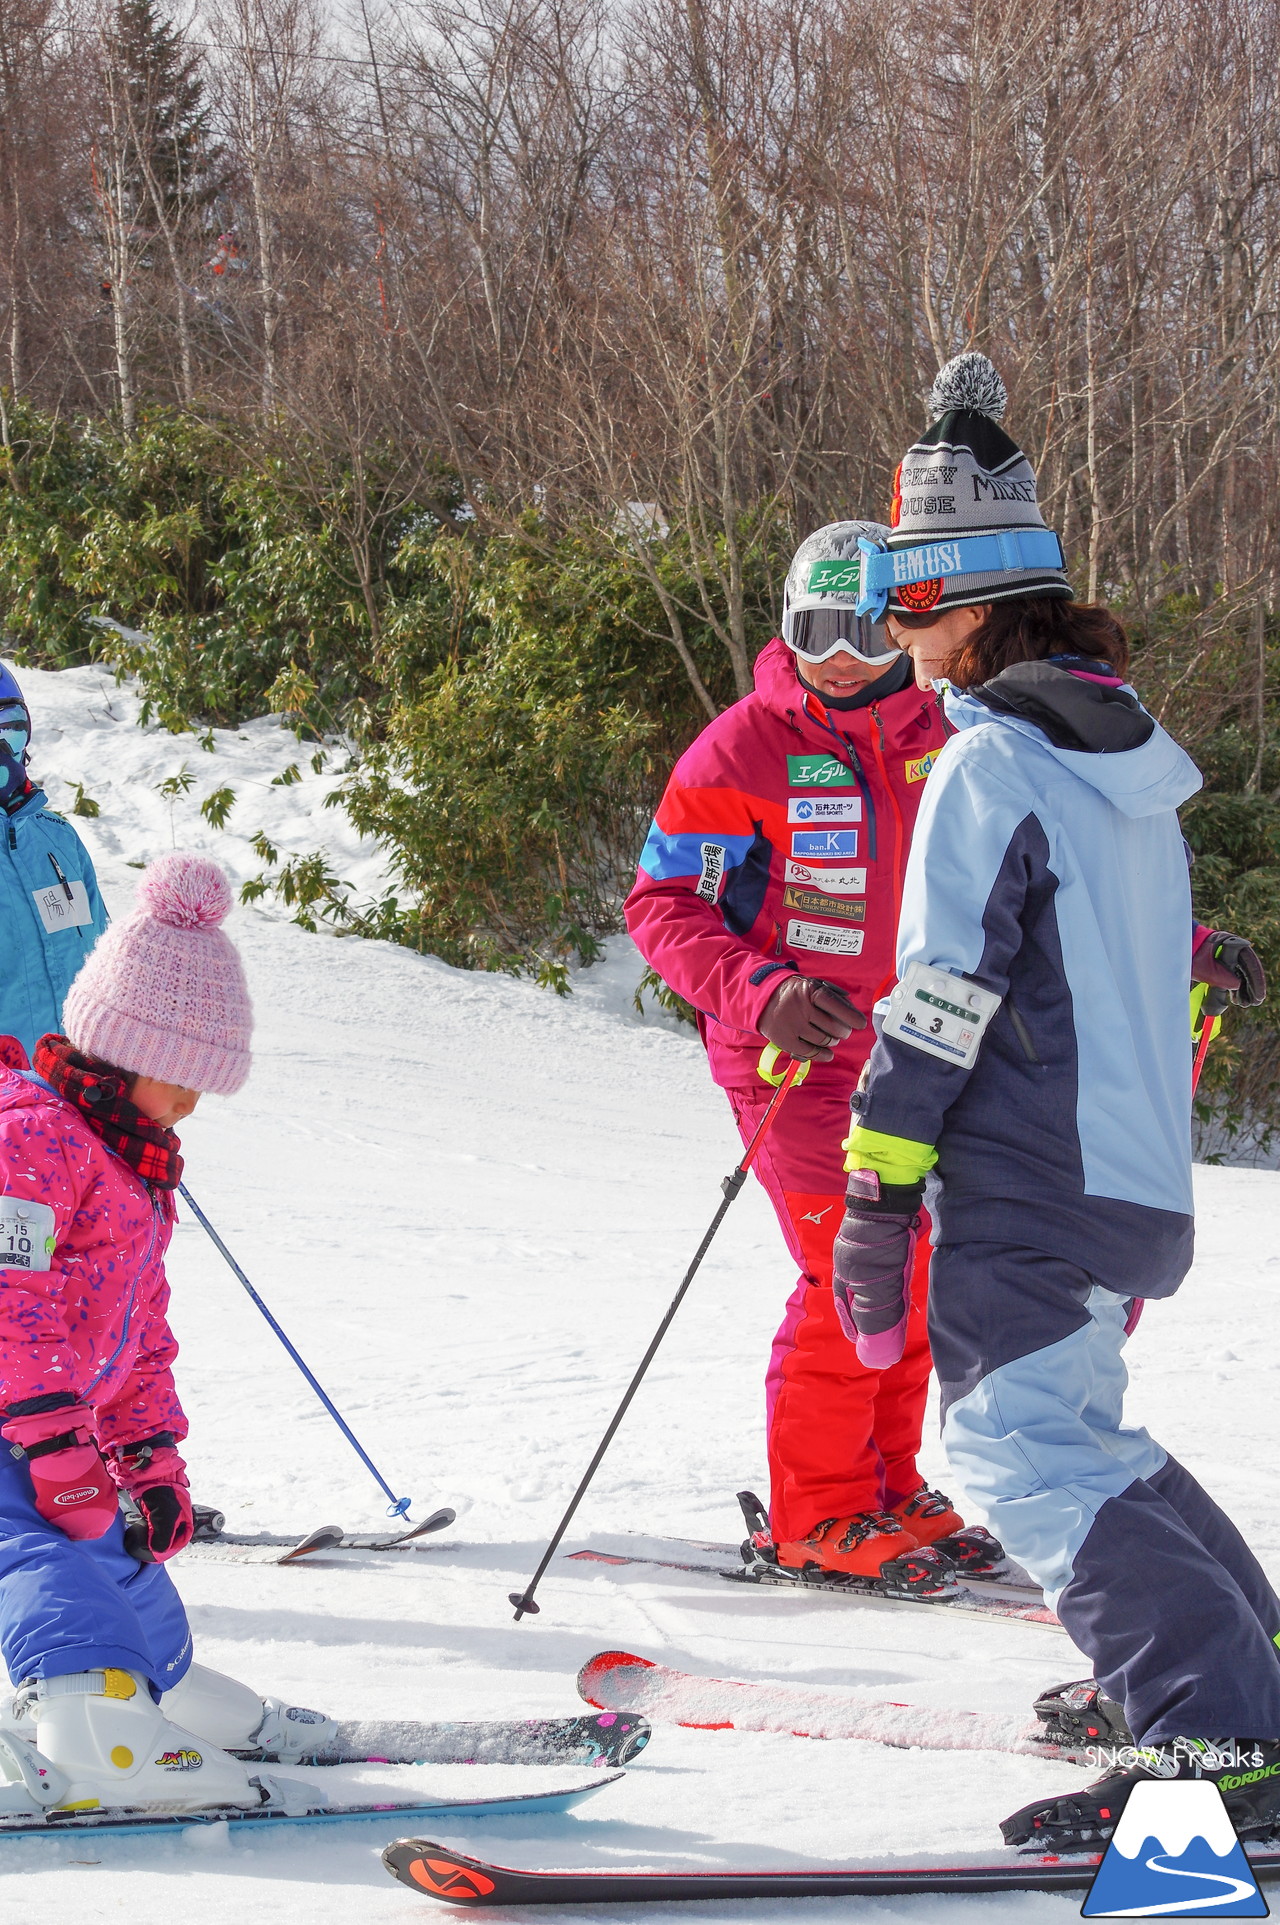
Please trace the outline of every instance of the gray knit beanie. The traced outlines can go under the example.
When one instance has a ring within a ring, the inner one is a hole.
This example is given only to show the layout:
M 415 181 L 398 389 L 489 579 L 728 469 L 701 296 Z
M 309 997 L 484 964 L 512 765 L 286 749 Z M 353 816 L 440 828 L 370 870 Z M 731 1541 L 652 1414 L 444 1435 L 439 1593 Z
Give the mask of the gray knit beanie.
M 1059 541 L 1047 528 L 1037 503 L 1035 474 L 1026 456 L 999 424 L 1007 403 L 1006 386 L 987 356 L 972 351 L 954 358 L 939 371 L 930 396 L 932 425 L 908 451 L 896 474 L 887 549 L 894 554 L 916 550 L 895 571 L 915 578 L 887 583 L 888 608 L 916 612 L 997 601 L 1025 595 L 1071 597 Z M 963 538 L 989 537 L 978 549 L 967 547 Z

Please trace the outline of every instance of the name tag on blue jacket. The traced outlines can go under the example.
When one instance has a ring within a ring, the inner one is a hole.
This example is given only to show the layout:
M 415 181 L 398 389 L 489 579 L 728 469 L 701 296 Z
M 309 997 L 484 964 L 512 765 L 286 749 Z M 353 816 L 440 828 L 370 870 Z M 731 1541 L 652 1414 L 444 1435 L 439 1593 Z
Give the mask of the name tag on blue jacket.
M 31 892 L 45 931 L 51 934 L 61 930 L 90 924 L 93 918 L 85 884 L 77 880 L 68 884 L 66 888 L 59 882 Z

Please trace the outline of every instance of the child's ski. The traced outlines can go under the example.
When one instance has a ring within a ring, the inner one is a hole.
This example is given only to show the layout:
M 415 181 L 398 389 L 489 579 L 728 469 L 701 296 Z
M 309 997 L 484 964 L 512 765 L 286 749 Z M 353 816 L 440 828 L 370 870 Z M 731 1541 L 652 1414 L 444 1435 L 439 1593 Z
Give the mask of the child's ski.
M 416 1723 L 372 1719 L 340 1722 L 334 1743 L 289 1763 L 325 1765 L 356 1763 L 403 1764 L 510 1764 L 620 1766 L 630 1763 L 648 1743 L 652 1728 L 642 1716 L 609 1708 L 599 1715 L 546 1719 Z
M 862 1897 L 1013 1890 L 1080 1891 L 1091 1886 L 1100 1861 L 1095 1855 L 1070 1858 L 1016 1857 L 1013 1853 L 985 1862 L 780 1872 L 524 1871 L 461 1855 L 451 1848 L 421 1839 L 402 1839 L 388 1846 L 381 1856 L 389 1872 L 412 1890 L 457 1906 L 593 1904 L 755 1898 Z M 1280 1849 L 1270 1846 L 1249 1850 L 1249 1862 L 1256 1876 L 1280 1875 Z
M 820 1692 L 782 1682 L 750 1683 L 697 1676 L 659 1665 L 633 1654 L 610 1650 L 590 1658 L 578 1675 L 578 1691 L 586 1702 L 598 1707 L 638 1711 L 652 1719 L 697 1728 L 774 1732 L 817 1739 L 856 1739 L 892 1747 L 937 1750 L 1001 1750 L 1072 1762 L 1084 1762 L 1075 1751 L 1036 1740 L 1037 1725 L 1029 1718 L 859 1700 L 832 1692 Z
M 350 1534 L 337 1525 L 321 1526 L 302 1537 L 264 1533 L 248 1535 L 225 1532 L 221 1513 L 205 1507 L 196 1507 L 196 1533 L 183 1555 L 240 1563 L 287 1564 L 328 1552 L 380 1552 L 434 1548 L 420 1541 L 452 1525 L 457 1515 L 450 1507 L 439 1509 L 423 1522 L 396 1533 Z
M 0 1836 L 61 1834 L 66 1832 L 169 1833 L 184 1827 L 227 1823 L 237 1829 L 264 1829 L 280 1825 L 325 1824 L 372 1819 L 395 1825 L 443 1816 L 453 1819 L 538 1816 L 567 1810 L 626 1774 L 619 1771 L 600 1775 L 590 1781 L 555 1791 L 517 1793 L 493 1797 L 348 1804 L 297 1813 L 265 1807 L 248 1810 L 222 1809 L 180 1814 L 86 1811 L 32 1815 L 0 1814 Z

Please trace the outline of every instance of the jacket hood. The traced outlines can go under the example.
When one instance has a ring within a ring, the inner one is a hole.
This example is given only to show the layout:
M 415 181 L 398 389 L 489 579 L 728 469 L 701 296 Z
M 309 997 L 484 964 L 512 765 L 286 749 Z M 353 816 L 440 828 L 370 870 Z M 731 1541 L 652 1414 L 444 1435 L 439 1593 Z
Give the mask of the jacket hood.
M 800 705 L 804 692 L 800 687 L 794 665 L 795 658 L 781 637 L 774 636 L 755 659 L 753 672 L 755 691 L 776 712 L 783 713 Z
M 1188 755 L 1142 706 L 1133 690 L 1090 660 L 1074 658 L 1017 663 L 973 691 L 945 690 L 945 712 L 958 731 L 997 721 L 1035 739 L 1072 773 L 1095 788 L 1123 813 L 1135 818 L 1175 809 L 1202 786 L 1202 776 Z

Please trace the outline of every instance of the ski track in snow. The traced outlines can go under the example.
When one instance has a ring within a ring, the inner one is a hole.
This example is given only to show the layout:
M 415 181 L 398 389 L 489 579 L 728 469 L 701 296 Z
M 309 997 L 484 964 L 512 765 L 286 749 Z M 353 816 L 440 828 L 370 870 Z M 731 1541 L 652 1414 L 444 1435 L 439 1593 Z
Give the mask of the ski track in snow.
M 825 1688 L 925 1707 L 1023 1717 L 1036 1690 L 1087 1670 L 1060 1634 L 1027 1625 L 758 1591 L 675 1572 L 556 1563 L 540 1589 L 542 1616 L 515 1626 L 506 1593 L 522 1586 L 712 1214 L 739 1144 L 690 1033 L 630 1009 L 640 961 L 623 939 L 564 1001 L 521 981 L 458 971 L 398 948 L 301 932 L 275 907 L 233 915 L 258 1014 L 254 1076 L 235 1099 L 207 1099 L 183 1132 L 189 1185 L 393 1486 L 413 1494 L 415 1517 L 448 1502 L 459 1521 L 426 1552 L 280 1568 L 176 1561 L 202 1660 L 337 1716 L 474 1718 L 575 1713 L 574 1672 L 597 1649 L 623 1647 L 692 1672 Z M 1030 1798 L 1087 1782 L 1087 1774 L 1039 1759 L 662 1727 L 623 1784 L 559 1819 L 431 1823 L 437 1841 L 520 1866 L 776 1867 L 983 1854 L 998 1843 L 997 1819 Z M 36 722 L 33 770 L 64 808 L 78 779 L 103 810 L 78 823 L 115 914 L 127 908 L 140 863 L 176 844 L 217 854 L 239 882 L 262 867 L 249 842 L 258 827 L 289 854 L 322 847 L 364 898 L 382 891 L 386 864 L 323 799 L 336 780 L 271 720 L 199 740 L 136 727 L 137 698 L 100 669 L 19 674 Z M 621 1531 L 736 1539 L 735 1489 L 764 1486 L 761 1370 L 793 1276 L 768 1204 L 752 1184 L 732 1210 L 565 1545 L 625 1549 Z M 1274 1474 L 1280 1174 L 1199 1169 L 1199 1261 L 1176 1300 L 1149 1308 L 1133 1345 L 1131 1410 L 1220 1497 L 1280 1577 L 1280 1498 Z M 176 1838 L 0 1840 L 0 1917 L 27 1925 L 150 1925 L 431 1919 L 439 1908 L 393 1884 L 377 1860 L 386 1829 L 376 1822 L 260 1837 L 189 1831 Z M 183 1221 L 169 1257 L 193 1489 L 240 1530 L 379 1529 L 384 1501 L 197 1225 Z M 860 1901 L 867 1921 L 1063 1921 L 1078 1916 L 1079 1896 L 1010 1895 Z M 211 830 L 197 803 L 224 783 L 239 797 L 226 830 Z M 769 1924 L 793 1905 L 719 1903 L 715 1917 Z M 171 810 L 155 786 L 185 763 L 197 780 Z M 930 1421 L 923 1466 L 946 1489 L 946 1468 Z M 628 1907 L 581 1908 L 564 1917 L 625 1921 Z M 814 1922 L 852 1910 L 836 1898 L 805 1905 Z M 273 788 L 270 777 L 296 761 L 304 781 Z M 690 1908 L 651 1906 L 655 1925 Z

